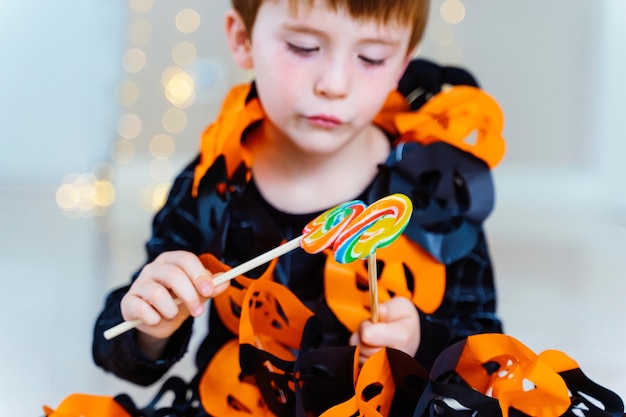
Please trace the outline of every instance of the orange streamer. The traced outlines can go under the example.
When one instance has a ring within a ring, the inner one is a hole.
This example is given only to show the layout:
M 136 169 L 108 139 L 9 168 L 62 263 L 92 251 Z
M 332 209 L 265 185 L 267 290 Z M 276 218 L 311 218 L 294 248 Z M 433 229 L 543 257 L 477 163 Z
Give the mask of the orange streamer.
M 488 95 L 479 88 L 468 86 L 454 86 L 436 95 L 427 102 L 416 112 L 400 113 L 394 118 L 399 132 L 407 135 L 406 140 L 415 140 L 425 144 L 440 141 L 449 143 L 483 160 L 491 167 L 496 166 L 503 157 L 505 150 L 505 142 L 502 135 L 504 121 L 502 112 L 498 104 Z
M 561 377 L 557 372 L 576 364 L 563 354 L 557 354 L 553 351 L 543 355 L 537 355 L 527 347 L 512 337 L 501 334 L 483 334 L 468 337 L 464 348 L 455 370 L 471 387 L 484 394 L 498 399 L 504 417 L 508 416 L 510 406 L 531 416 L 554 417 L 560 416 L 567 410 L 571 403 L 567 386 Z M 486 370 L 492 366 L 497 367 L 491 374 Z M 551 365 L 557 366 L 556 371 Z
M 379 302 L 383 303 L 395 296 L 401 296 L 409 299 L 423 312 L 432 313 L 441 305 L 445 290 L 445 267 L 417 245 L 404 236 L 400 236 L 388 247 L 377 250 L 377 259 L 385 265 L 378 277 Z M 357 331 L 361 322 L 370 318 L 370 300 L 368 290 L 368 274 L 363 261 L 358 261 L 347 264 L 342 264 L 334 260 L 331 253 L 327 258 L 325 269 L 325 292 L 328 305 L 341 322 L 352 332 Z
M 199 384 L 199 395 L 203 407 L 209 414 L 217 417 L 228 416 L 238 417 L 255 416 L 269 417 L 274 415 L 267 407 L 256 384 L 240 380 L 239 375 L 241 371 L 239 363 L 239 344 L 237 339 L 232 339 L 221 348 L 212 359 L 204 373 Z
M 272 281 L 275 267 L 278 260 L 274 259 L 270 263 L 264 273 L 257 279 L 248 278 L 242 275 L 232 280 L 229 287 L 222 293 L 212 300 L 221 319 L 228 330 L 235 335 L 239 334 L 239 327 L 242 305 L 245 294 L 250 285 L 257 280 Z M 231 269 L 231 267 L 221 262 L 213 254 L 203 254 L 199 257 L 205 268 L 214 273 L 225 272 Z
M 355 381 L 355 395 L 347 401 L 330 408 L 321 415 L 321 417 L 348 417 L 356 415 L 366 417 L 381 417 L 388 416 L 395 392 L 395 384 L 389 363 L 387 357 L 386 350 L 384 347 L 370 357 L 363 365 Z M 355 352 L 355 359 L 359 356 L 358 348 Z M 358 369 L 357 364 L 354 369 Z
M 80 416 L 89 417 L 130 417 L 130 414 L 123 409 L 112 397 L 81 394 L 72 394 L 64 399 L 55 411 L 47 406 L 43 406 L 44 412 L 46 417 L 76 417 Z

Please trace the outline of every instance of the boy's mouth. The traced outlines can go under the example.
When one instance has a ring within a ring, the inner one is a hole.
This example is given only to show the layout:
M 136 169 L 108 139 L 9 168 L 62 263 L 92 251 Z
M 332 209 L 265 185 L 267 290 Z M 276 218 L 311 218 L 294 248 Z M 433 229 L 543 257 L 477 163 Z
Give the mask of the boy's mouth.
M 307 119 L 313 125 L 325 128 L 334 128 L 339 126 L 343 124 L 341 120 L 333 116 L 321 114 L 317 114 L 319 115 L 308 116 Z

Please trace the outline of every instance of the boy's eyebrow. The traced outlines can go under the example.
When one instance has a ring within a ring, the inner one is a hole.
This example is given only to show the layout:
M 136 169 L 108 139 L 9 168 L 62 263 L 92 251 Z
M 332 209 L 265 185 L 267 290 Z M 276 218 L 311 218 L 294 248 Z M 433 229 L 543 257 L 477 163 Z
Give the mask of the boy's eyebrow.
M 329 36 L 325 32 L 304 24 L 298 24 L 286 23 L 282 26 L 285 30 L 290 31 L 311 34 L 316 36 L 325 37 Z M 395 39 L 391 39 L 376 37 L 371 37 L 367 38 L 364 38 L 360 40 L 362 43 L 366 43 L 381 44 L 391 46 L 398 46 L 402 43 Z

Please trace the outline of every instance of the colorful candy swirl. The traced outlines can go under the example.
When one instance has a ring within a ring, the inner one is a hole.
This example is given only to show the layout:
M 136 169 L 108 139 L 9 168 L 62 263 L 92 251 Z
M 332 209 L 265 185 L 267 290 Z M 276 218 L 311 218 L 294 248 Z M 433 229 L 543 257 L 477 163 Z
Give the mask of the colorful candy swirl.
M 333 248 L 336 261 L 342 263 L 348 263 L 360 259 L 366 258 L 378 248 L 383 248 L 389 245 L 402 234 L 407 225 L 412 213 L 412 202 L 408 197 L 402 194 L 392 194 L 373 203 L 362 212 L 347 225 L 333 243 Z
M 332 247 L 336 239 L 347 226 L 358 216 L 364 212 L 367 206 L 361 200 L 356 200 L 347 202 L 328 210 L 307 224 L 303 230 L 303 237 L 301 243 L 301 247 L 309 253 L 318 253 L 328 248 Z

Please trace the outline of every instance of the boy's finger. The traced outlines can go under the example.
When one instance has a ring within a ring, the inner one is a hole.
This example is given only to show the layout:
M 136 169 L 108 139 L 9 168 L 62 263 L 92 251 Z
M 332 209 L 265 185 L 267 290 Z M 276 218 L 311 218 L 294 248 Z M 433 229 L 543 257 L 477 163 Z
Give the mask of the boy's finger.
M 212 281 L 214 288 L 213 292 L 211 296 L 214 297 L 220 294 L 226 290 L 229 286 L 230 285 L 230 281 L 228 281 L 224 282 L 219 285 L 215 286 L 214 281 L 214 280 L 224 273 L 222 272 L 212 275 Z
M 208 274 L 205 269 L 201 274 L 195 277 L 193 281 L 198 293 L 207 298 L 213 295 L 214 290 L 215 286 L 213 283 L 213 278 Z
M 177 266 L 184 271 L 187 276 L 193 281 L 195 278 L 208 273 L 198 257 L 194 253 L 183 251 L 163 252 L 157 259 L 162 264 L 172 264 Z

